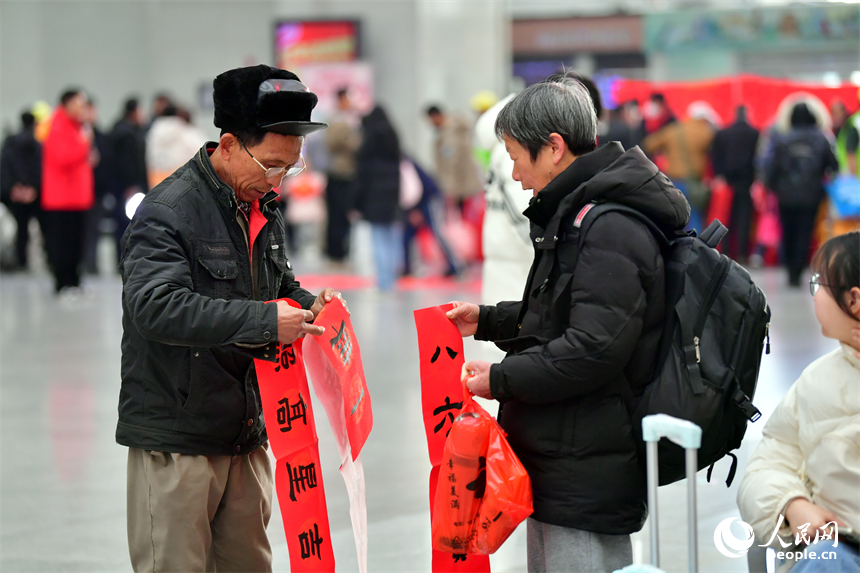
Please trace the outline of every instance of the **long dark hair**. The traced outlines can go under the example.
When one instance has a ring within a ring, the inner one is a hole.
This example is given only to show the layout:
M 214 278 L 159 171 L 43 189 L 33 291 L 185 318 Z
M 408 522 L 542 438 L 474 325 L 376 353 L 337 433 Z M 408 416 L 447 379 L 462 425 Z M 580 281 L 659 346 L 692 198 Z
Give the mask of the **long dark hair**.
M 792 128 L 798 128 L 816 126 L 818 122 L 806 103 L 801 102 L 796 104 L 792 110 L 790 118 L 790 124 Z
M 812 270 L 820 275 L 821 284 L 826 286 L 842 311 L 856 320 L 859 318 L 851 312 L 846 296 L 853 287 L 860 287 L 860 231 L 853 231 L 848 233 L 831 238 L 820 247 L 814 256 L 811 265 Z
M 362 121 L 364 144 L 358 154 L 364 158 L 385 159 L 400 162 L 400 148 L 398 135 L 383 108 L 377 105 Z

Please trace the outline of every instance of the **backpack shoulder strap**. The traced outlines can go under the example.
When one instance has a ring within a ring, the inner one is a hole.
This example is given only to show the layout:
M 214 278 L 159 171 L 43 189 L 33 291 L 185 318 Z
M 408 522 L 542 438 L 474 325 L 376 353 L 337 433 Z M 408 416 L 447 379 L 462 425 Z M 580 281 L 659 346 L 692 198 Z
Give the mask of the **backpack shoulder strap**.
M 665 235 L 651 219 L 635 209 L 621 204 L 610 202 L 593 202 L 584 206 L 574 220 L 573 225 L 575 231 L 578 231 L 578 240 L 580 244 L 590 227 L 599 216 L 608 212 L 620 212 L 643 223 L 657 240 L 663 252 L 670 246 L 669 241 Z
M 616 203 L 609 202 L 601 203 L 592 202 L 584 206 L 574 220 L 574 232 L 578 231 L 578 240 L 581 248 L 581 242 L 596 219 L 603 214 L 610 212 L 620 212 L 642 223 L 647 227 L 658 242 L 662 255 L 668 256 L 672 243 L 652 220 L 640 212 L 630 207 Z M 619 384 L 619 391 L 628 409 L 632 413 L 635 409 L 636 403 L 629 385 L 626 381 Z M 661 338 L 661 350 L 663 345 L 664 334 Z
M 683 342 L 684 361 L 690 376 L 691 384 L 697 393 L 705 390 L 699 367 L 699 357 L 698 340 L 694 339 L 693 324 L 693 316 L 684 297 L 680 296 L 671 303 L 667 302 L 674 309 L 681 332 L 681 338 Z M 604 213 L 614 211 L 622 212 L 640 221 L 647 226 L 658 241 L 661 247 L 661 251 L 665 256 L 669 253 L 670 241 L 654 222 L 644 215 L 634 209 L 623 205 L 612 203 L 596 204 L 593 208 L 588 205 L 581 210 L 576 222 L 580 223 L 579 232 L 579 238 L 581 242 L 588 229 L 597 217 Z M 708 247 L 715 248 L 727 231 L 720 221 L 714 220 L 705 230 L 700 238 Z M 671 339 L 664 339 L 661 343 L 661 357 L 665 350 L 663 343 Z

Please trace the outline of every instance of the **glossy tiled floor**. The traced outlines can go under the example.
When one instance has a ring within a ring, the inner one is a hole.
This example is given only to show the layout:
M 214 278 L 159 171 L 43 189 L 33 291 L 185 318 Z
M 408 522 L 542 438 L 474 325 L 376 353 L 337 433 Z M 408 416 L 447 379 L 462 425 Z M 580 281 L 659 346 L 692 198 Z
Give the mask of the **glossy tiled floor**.
M 0 380 L 2 384 L 2 469 L 0 561 L 1 571 L 130 571 L 125 536 L 125 449 L 114 443 L 120 362 L 120 280 L 109 275 L 87 279 L 88 297 L 69 305 L 52 297 L 49 276 L 39 271 L 30 275 L 0 276 Z M 370 289 L 346 291 L 362 353 L 373 403 L 375 426 L 362 455 L 366 472 L 369 531 L 369 569 L 373 571 L 430 571 L 429 518 L 426 486 L 429 469 L 421 419 L 417 346 L 411 310 L 457 299 L 478 300 L 474 283 L 402 291 L 383 296 Z M 754 277 L 768 295 L 773 311 L 772 354 L 764 359 L 756 402 L 765 418 L 750 427 L 739 458 L 741 472 L 769 414 L 803 367 L 835 345 L 820 335 L 807 289 L 788 291 L 782 271 L 756 271 Z M 321 455 L 338 571 L 357 571 L 345 488 L 339 475 L 336 449 L 321 408 L 317 408 Z M 698 481 L 700 571 L 746 571 L 746 560 L 723 557 L 714 547 L 713 530 L 724 517 L 739 515 L 734 502 L 738 480 L 729 490 L 719 479 L 707 485 L 702 474 Z M 667 570 L 686 570 L 686 523 L 684 483 L 660 489 L 662 565 Z M 521 527 L 492 559 L 493 571 L 525 571 L 525 536 Z M 279 514 L 274 516 L 269 529 L 277 571 L 289 571 L 289 561 Z M 500 354 L 494 347 L 469 340 L 466 345 L 466 359 L 498 360 Z M 648 559 L 647 533 L 635 536 L 634 553 L 640 562 Z M 720 465 L 715 474 L 724 476 L 729 464 Z M 294 262 L 301 274 L 303 261 Z

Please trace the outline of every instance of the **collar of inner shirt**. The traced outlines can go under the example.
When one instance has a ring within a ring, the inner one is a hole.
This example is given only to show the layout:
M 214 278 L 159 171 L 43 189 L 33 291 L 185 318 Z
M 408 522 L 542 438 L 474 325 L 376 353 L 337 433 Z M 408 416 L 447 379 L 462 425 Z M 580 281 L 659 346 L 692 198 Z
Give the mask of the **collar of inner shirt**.
M 234 190 L 234 197 L 236 201 L 237 205 L 239 209 L 245 216 L 250 221 L 250 215 L 252 207 L 251 202 L 245 202 L 240 200 Z

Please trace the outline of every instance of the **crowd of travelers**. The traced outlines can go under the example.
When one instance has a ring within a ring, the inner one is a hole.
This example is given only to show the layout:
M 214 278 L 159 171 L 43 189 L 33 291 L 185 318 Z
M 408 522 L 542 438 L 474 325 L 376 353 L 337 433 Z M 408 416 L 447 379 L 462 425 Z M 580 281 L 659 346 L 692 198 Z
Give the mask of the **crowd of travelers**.
M 62 93 L 54 110 L 41 105 L 22 113 L 20 131 L 5 137 L 0 165 L 0 198 L 15 220 L 17 229 L 12 252 L 3 256 L 2 267 L 5 273 L 28 270 L 31 219 L 37 221 L 43 237 L 47 262 L 54 278 L 54 291 L 62 297 L 73 298 L 81 294 L 81 273 L 97 274 L 97 245 L 101 234 L 113 235 L 118 263 L 120 239 L 130 221 L 129 204 L 134 204 L 155 184 L 187 161 L 205 141 L 203 133 L 192 125 L 189 113 L 162 93 L 155 98 L 149 119 L 137 97 L 125 99 L 119 116 L 109 129 L 101 129 L 97 101 L 81 88 L 70 88 Z
M 696 101 L 679 120 L 661 95 L 653 93 L 642 115 L 632 101 L 619 106 L 601 134 L 603 107 L 595 83 L 574 73 L 558 74 L 503 99 L 476 98 L 477 124 L 436 104 L 425 109 L 436 134 L 433 167 L 427 168 L 407 154 L 389 114 L 377 104 L 364 116 L 352 109 L 347 86 L 337 92 L 337 112 L 328 124 L 311 119 L 319 98 L 291 72 L 261 65 L 225 71 L 213 81 L 215 141 L 206 142 L 177 104 L 160 95 L 148 122 L 138 100 L 130 97 L 109 133 L 100 132 L 95 101 L 80 89 L 67 89 L 48 118 L 24 112 L 20 132 L 5 139 L 2 151 L 2 198 L 19 223 L 14 268 L 26 267 L 29 220 L 36 218 L 41 226 L 55 290 L 62 298 L 78 294 L 95 230 L 111 219 L 123 288 L 122 380 L 115 441 L 128 448 L 127 512 L 129 555 L 135 570 L 271 570 L 272 554 L 266 529 L 271 516 L 274 480 L 254 361 L 323 329 L 312 322 L 340 293 L 329 287 L 315 295 L 302 287 L 288 258 L 282 183 L 314 168 L 327 175 L 325 253 L 338 266 L 348 261 L 352 222 L 369 222 L 378 289 L 389 292 L 412 267 L 411 252 L 420 235 L 435 237 L 443 257 L 442 274 L 458 275 L 469 260 L 448 244 L 449 227 L 460 223 L 485 249 L 483 305 L 456 300 L 447 315 L 463 336 L 493 342 L 507 354 L 497 363 L 474 360 L 463 366 L 463 382 L 474 395 L 500 402 L 499 423 L 531 479 L 535 509 L 527 524 L 528 571 L 613 571 L 633 562 L 631 534 L 640 530 L 648 514 L 646 484 L 629 405 L 651 383 L 669 307 L 664 239 L 707 224 L 716 185 L 731 188 L 729 255 L 748 265 L 756 180 L 773 195 L 782 225 L 782 254 L 791 287 L 800 286 L 827 180 L 840 171 L 856 177 L 857 117 L 835 103 L 832 114 L 805 97 L 787 100 L 773 127 L 761 134 L 749 124 L 744 107 L 725 128 L 708 104 Z M 760 538 L 804 527 L 860 527 L 857 462 L 860 354 L 860 231 L 849 231 L 822 242 L 812 259 L 809 285 L 822 334 L 841 345 L 809 366 L 780 403 L 746 469 L 738 496 L 739 511 Z M 856 538 L 831 542 L 840 570 L 860 572 Z M 594 219 L 584 240 L 570 247 L 594 202 L 611 202 L 624 207 Z M 321 160 L 305 159 L 306 137 L 322 144 Z M 815 571 L 816 561 L 779 563 L 799 573 Z
M 691 103 L 680 121 L 670 109 L 663 94 L 653 93 L 641 114 L 636 101 L 625 102 L 611 113 L 606 139 L 621 141 L 624 146 L 639 145 L 657 163 L 689 200 L 692 209 L 689 227 L 701 230 L 714 215 L 728 226 L 729 232 L 724 247 L 727 254 L 742 264 L 760 266 L 765 245 L 779 246 L 780 261 L 786 266 L 789 286 L 797 287 L 815 246 L 837 233 L 822 228 L 831 217 L 827 210 L 825 183 L 839 173 L 857 176 L 858 114 L 848 110 L 843 100 L 833 100 L 829 111 L 820 100 L 808 94 L 798 93 L 787 97 L 779 107 L 773 125 L 761 132 L 751 125 L 746 106 L 737 106 L 735 120 L 726 126 L 710 105 L 702 101 Z M 716 194 L 726 190 L 730 193 L 728 202 L 717 200 Z M 857 228 L 857 222 L 850 222 L 842 230 Z M 776 228 L 766 223 L 777 220 Z
M 399 278 L 436 273 L 454 278 L 471 268 L 481 268 L 484 290 L 509 292 L 526 277 L 529 256 L 528 221 L 522 214 L 530 198 L 514 189 L 507 154 L 491 130 L 497 114 L 512 95 L 499 101 L 492 92 L 481 92 L 471 101 L 472 117 L 435 104 L 426 107 L 426 117 L 435 132 L 431 165 L 423 165 L 402 146 L 396 127 L 381 105 L 362 115 L 356 108 L 347 85 L 338 89 L 328 131 L 307 138 L 308 171 L 320 175 L 324 217 L 320 248 L 334 272 L 355 272 L 350 263 L 355 221 L 368 222 L 377 286 L 384 291 L 395 287 Z M 858 114 L 838 99 L 828 108 L 811 96 L 799 93 L 784 100 L 771 127 L 761 132 L 750 124 L 746 106 L 738 106 L 734 120 L 726 126 L 710 105 L 700 100 L 684 110 L 672 110 L 662 93 L 653 93 L 642 107 L 634 99 L 599 113 L 598 141 L 618 141 L 625 150 L 638 145 L 682 191 L 692 207 L 688 228 L 700 230 L 716 216 L 730 228 L 723 249 L 743 265 L 784 264 L 790 286 L 797 287 L 814 245 L 857 224 L 839 220 L 836 234 L 826 207 L 825 181 L 839 172 L 857 175 Z M 52 113 L 40 105 L 22 113 L 20 130 L 3 140 L 1 200 L 17 223 L 13 248 L 5 249 L 1 267 L 7 271 L 27 270 L 31 220 L 38 221 L 57 291 L 79 292 L 80 273 L 97 273 L 97 243 L 102 234 L 112 234 L 119 254 L 119 240 L 129 221 L 126 207 L 192 157 L 207 139 L 203 131 L 193 125 L 189 111 L 161 92 L 154 98 L 148 118 L 138 98 L 128 98 L 111 129 L 101 130 L 96 101 L 82 89 L 66 89 Z M 292 253 L 298 250 L 296 228 L 287 216 L 287 244 Z M 292 193 L 288 185 L 281 193 L 282 204 L 289 213 Z M 598 101 L 600 96 L 590 79 L 582 78 Z M 719 200 L 728 189 L 730 200 Z

